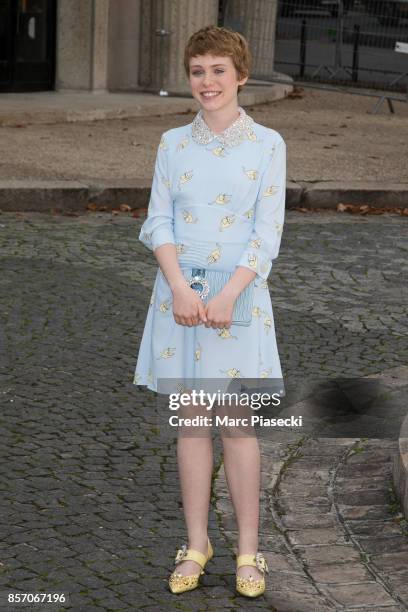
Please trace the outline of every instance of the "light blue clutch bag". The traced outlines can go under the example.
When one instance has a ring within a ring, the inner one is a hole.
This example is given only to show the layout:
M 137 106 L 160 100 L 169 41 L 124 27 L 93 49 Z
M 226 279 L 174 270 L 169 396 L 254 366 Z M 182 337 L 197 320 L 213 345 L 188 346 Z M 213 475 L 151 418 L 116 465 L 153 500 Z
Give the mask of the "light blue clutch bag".
M 187 279 L 189 284 L 200 296 L 202 300 L 206 303 L 221 291 L 233 274 L 233 272 L 229 272 L 197 268 L 193 268 L 191 274 Z M 253 307 L 254 279 L 247 286 L 239 295 L 235 301 L 232 317 L 232 324 L 237 325 L 248 326 L 251 324 Z

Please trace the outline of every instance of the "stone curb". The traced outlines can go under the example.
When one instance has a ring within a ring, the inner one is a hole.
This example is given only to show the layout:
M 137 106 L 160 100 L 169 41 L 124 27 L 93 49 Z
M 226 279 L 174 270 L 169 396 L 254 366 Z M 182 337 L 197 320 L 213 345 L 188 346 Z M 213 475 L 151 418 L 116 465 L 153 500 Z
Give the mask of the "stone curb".
M 133 208 L 147 207 L 151 188 L 151 179 L 120 179 L 105 181 L 100 179 L 80 181 L 60 180 L 0 180 L 0 210 L 7 212 L 25 211 L 40 212 L 48 212 L 52 209 L 57 208 L 63 211 L 81 211 L 90 203 L 107 206 L 108 211 L 122 204 L 127 204 Z M 366 204 L 377 207 L 388 206 L 408 208 L 408 183 L 395 183 L 385 184 L 362 182 L 309 182 L 296 183 L 289 181 L 287 185 L 286 198 L 286 208 L 302 206 L 311 210 L 317 208 L 336 209 L 338 203 L 349 204 Z
M 39 180 L 29 181 L 22 180 L 0 181 L 0 209 L 5 212 L 18 211 L 47 212 L 55 208 L 65 211 L 81 211 L 90 203 L 95 203 L 99 205 L 106 205 L 109 210 L 123 203 L 136 208 L 142 208 L 147 206 L 151 185 L 151 181 L 143 179 L 129 180 L 118 180 L 106 181 L 101 180 L 93 181 L 73 181 L 53 180 L 43 181 Z

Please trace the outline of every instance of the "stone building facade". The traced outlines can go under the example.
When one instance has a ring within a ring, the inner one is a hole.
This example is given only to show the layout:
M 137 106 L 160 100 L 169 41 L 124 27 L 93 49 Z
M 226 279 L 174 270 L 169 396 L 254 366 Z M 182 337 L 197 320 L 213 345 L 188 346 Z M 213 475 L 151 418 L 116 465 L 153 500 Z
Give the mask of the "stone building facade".
M 0 91 L 22 91 L 54 89 L 58 91 L 157 91 L 163 88 L 171 93 L 188 94 L 189 90 L 183 66 L 183 50 L 188 37 L 199 28 L 209 24 L 223 25 L 242 32 L 248 39 L 254 59 L 252 75 L 262 79 L 273 73 L 274 46 L 277 0 L 0 0 Z

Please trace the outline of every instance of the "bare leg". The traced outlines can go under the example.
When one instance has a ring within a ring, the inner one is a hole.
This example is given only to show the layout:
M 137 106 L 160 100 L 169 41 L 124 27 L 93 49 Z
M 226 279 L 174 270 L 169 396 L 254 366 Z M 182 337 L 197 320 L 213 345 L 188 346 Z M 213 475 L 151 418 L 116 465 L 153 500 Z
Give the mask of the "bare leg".
M 213 446 L 211 433 L 207 431 L 207 435 L 203 432 L 201 437 L 193 437 L 179 436 L 177 444 L 177 455 L 184 514 L 188 535 L 188 547 L 207 555 L 208 536 L 207 532 L 213 465 Z M 201 568 L 196 562 L 188 560 L 177 564 L 176 569 L 183 575 L 197 574 Z M 205 414 L 196 405 L 191 414 Z M 188 415 L 183 409 L 183 417 Z
M 260 454 L 257 436 L 250 437 L 222 436 L 224 452 L 224 468 L 239 531 L 238 554 L 255 554 L 258 550 L 259 508 L 260 484 Z M 244 566 L 238 570 L 238 575 L 244 577 L 251 575 L 256 579 L 260 579 L 263 575 L 256 567 Z

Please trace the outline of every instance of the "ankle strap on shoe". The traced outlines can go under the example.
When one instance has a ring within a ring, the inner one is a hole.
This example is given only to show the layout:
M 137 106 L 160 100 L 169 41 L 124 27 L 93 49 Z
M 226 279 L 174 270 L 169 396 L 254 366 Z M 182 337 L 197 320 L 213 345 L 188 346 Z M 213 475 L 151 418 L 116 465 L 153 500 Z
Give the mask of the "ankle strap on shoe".
M 237 570 L 244 565 L 257 567 L 262 573 L 269 573 L 269 569 L 266 561 L 262 553 L 258 553 L 254 554 L 242 554 L 237 557 Z
M 179 549 L 176 555 L 175 560 L 175 564 L 181 563 L 183 561 L 189 560 L 194 561 L 199 564 L 203 570 L 207 560 L 207 556 L 193 549 L 187 549 L 187 545 L 183 545 L 181 549 Z

